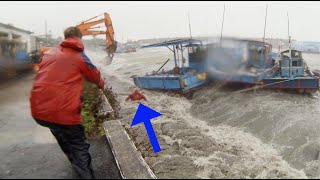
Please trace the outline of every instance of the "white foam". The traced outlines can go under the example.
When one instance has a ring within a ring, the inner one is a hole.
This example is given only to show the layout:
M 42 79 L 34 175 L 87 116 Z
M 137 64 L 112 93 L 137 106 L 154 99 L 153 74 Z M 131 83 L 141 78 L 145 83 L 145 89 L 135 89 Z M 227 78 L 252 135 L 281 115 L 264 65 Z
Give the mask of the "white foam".
M 224 149 L 221 150 L 229 156 L 233 155 L 229 153 L 232 148 L 235 148 L 239 153 L 237 156 L 238 158 L 230 168 L 234 172 L 229 175 L 236 178 L 231 174 L 245 174 L 244 171 L 249 171 L 249 174 L 254 173 L 256 178 L 266 178 L 270 177 L 281 178 L 308 178 L 303 171 L 294 169 L 284 160 L 282 158 L 276 150 L 270 145 L 262 143 L 259 139 L 248 133 L 244 133 L 241 129 L 227 126 L 218 126 L 214 127 L 210 126 L 205 122 L 201 120 L 193 118 L 188 111 L 192 105 L 189 102 L 182 98 L 170 97 L 170 102 L 168 103 L 167 97 L 161 96 L 156 98 L 159 103 L 157 107 L 161 109 L 170 108 L 174 113 L 174 115 L 170 114 L 171 118 L 178 119 L 183 118 L 183 121 L 188 123 L 192 128 L 200 129 L 203 134 L 212 139 L 218 144 L 223 144 Z M 212 172 L 212 169 L 221 170 L 221 163 L 215 164 L 218 162 L 226 163 L 226 160 L 221 159 L 221 157 L 217 156 L 217 152 L 213 152 L 213 154 L 208 157 L 194 157 L 195 153 L 191 150 L 185 154 L 194 160 L 194 163 L 198 166 L 202 166 L 203 170 L 198 172 L 199 178 L 209 178 L 213 174 L 220 174 L 217 172 Z M 253 178 L 249 175 L 244 177 L 247 178 Z M 277 174 L 277 171 L 278 171 L 284 174 Z
M 238 178 L 266 178 L 307 178 L 306 174 L 301 170 L 297 170 L 293 168 L 280 156 L 278 151 L 273 148 L 272 144 L 264 144 L 257 138 L 251 134 L 243 132 L 241 129 L 224 125 L 218 126 L 211 126 L 204 121 L 197 118 L 192 117 L 190 113 L 191 103 L 184 98 L 170 97 L 164 94 L 149 91 L 145 91 L 149 101 L 144 103 L 145 104 L 161 113 L 164 112 L 162 117 L 157 118 L 153 123 L 170 123 L 174 122 L 178 123 L 183 122 L 187 123 L 191 127 L 200 130 L 205 138 L 213 140 L 220 149 L 220 151 L 215 151 L 208 156 L 202 156 L 195 150 L 191 148 L 182 149 L 184 157 L 191 158 L 196 166 L 199 167 L 197 170 L 199 178 L 217 178 L 221 177 Z M 113 76 L 120 77 L 120 80 L 132 84 L 131 79 L 125 78 L 130 75 L 124 75 L 126 65 L 130 60 L 123 58 L 108 67 Z M 163 136 L 167 144 L 171 145 L 175 142 L 181 143 L 181 139 L 174 139 L 173 137 Z M 129 108 L 136 108 L 137 103 L 122 104 Z M 232 163 L 230 166 L 227 158 L 231 158 Z M 171 157 L 170 153 L 162 156 L 165 157 Z M 264 109 L 263 105 L 259 106 L 260 110 Z M 277 108 L 284 104 L 276 104 Z M 137 65 L 139 64 L 135 62 L 129 62 Z M 219 99 L 223 104 L 225 100 Z M 231 152 L 236 150 L 236 155 Z M 146 68 L 142 66 L 138 68 Z M 161 63 L 161 60 L 156 61 Z M 310 167 L 315 165 L 313 163 Z

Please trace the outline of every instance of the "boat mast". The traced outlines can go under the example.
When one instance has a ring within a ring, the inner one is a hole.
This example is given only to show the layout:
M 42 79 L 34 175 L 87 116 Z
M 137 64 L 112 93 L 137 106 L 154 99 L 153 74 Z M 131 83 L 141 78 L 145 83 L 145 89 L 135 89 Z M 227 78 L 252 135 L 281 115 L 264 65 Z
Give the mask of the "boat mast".
M 267 13 L 268 5 L 266 5 L 266 12 L 265 19 L 264 32 L 263 41 L 263 45 L 265 42 L 265 35 L 266 27 L 267 17 Z
M 224 5 L 223 15 L 222 26 L 221 30 L 220 43 L 220 47 L 222 43 L 222 36 L 224 24 L 225 10 L 225 3 Z
M 188 17 L 189 25 L 189 29 L 190 39 L 189 44 L 191 44 L 192 34 L 191 30 L 190 15 L 188 11 Z M 185 63 L 183 55 L 183 47 L 181 43 L 181 52 L 182 66 L 182 73 L 184 70 L 184 63 Z M 189 49 L 190 49 L 188 46 L 187 50 L 188 48 L 188 55 L 190 53 Z M 193 46 L 192 48 L 192 53 L 193 51 Z
M 189 26 L 189 29 L 190 39 L 192 39 L 191 27 L 190 18 L 189 12 L 188 13 Z
M 291 65 L 292 61 L 291 52 L 291 38 L 289 28 L 289 16 L 287 11 L 288 23 L 288 31 L 289 45 L 289 78 L 291 78 Z
M 263 65 L 265 60 L 265 55 L 264 55 L 266 51 L 265 50 L 266 46 L 265 45 L 265 33 L 266 27 L 267 17 L 267 13 L 268 5 L 266 5 L 266 10 L 265 19 L 264 30 L 263 41 L 263 45 L 261 53 L 260 65 L 261 69 Z

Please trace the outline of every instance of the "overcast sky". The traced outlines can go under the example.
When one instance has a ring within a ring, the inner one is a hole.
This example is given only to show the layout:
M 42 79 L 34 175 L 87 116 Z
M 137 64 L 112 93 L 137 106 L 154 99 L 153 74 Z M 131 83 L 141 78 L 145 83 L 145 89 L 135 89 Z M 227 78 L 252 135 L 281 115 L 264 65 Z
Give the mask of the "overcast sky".
M 287 38 L 288 30 L 287 12 L 289 13 L 290 23 L 290 34 L 293 39 L 315 41 L 320 41 L 320 2 L 272 2 L 268 1 L 264 2 L 235 2 L 201 2 L 197 1 L 191 2 L 173 2 L 169 1 L 165 2 L 146 2 L 140 1 L 132 2 L 99 1 L 77 2 L 4 2 L 0 1 L 0 22 L 5 23 L 11 23 L 17 27 L 32 31 L 36 34 L 45 34 L 45 21 L 47 19 L 48 29 L 51 30 L 54 37 L 62 36 L 63 31 L 66 27 L 78 24 L 82 21 L 105 12 L 110 14 L 118 41 L 133 39 L 168 37 L 185 36 L 189 36 L 188 20 L 187 13 L 189 11 L 193 36 L 212 35 L 220 35 L 223 11 L 223 7 L 224 3 L 226 7 L 223 35 L 229 36 L 252 37 L 263 37 L 265 9 L 268 3 L 268 10 L 266 34 L 266 38 Z

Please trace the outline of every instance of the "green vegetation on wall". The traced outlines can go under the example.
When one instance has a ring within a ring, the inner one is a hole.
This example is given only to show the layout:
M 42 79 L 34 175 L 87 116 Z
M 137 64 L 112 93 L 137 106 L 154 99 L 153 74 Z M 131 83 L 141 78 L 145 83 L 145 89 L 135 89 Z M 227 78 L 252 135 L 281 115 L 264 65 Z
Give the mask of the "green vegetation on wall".
M 84 97 L 82 113 L 81 112 L 82 119 L 82 123 L 85 129 L 85 132 L 88 138 L 93 137 L 101 136 L 105 135 L 104 129 L 103 129 L 101 120 L 99 120 L 99 112 L 98 114 L 100 104 L 100 100 L 98 92 L 99 90 L 95 85 L 86 81 L 84 83 L 84 88 L 83 97 Z

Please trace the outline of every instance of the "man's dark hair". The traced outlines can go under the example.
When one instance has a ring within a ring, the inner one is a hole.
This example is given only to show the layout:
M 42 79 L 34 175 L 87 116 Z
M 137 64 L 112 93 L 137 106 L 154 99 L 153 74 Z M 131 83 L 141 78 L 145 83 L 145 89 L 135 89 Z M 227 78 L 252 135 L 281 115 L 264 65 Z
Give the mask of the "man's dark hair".
M 79 28 L 75 27 L 70 27 L 68 28 L 64 31 L 64 35 L 65 39 L 66 39 L 73 36 L 77 37 L 81 39 L 82 38 L 82 34 Z

